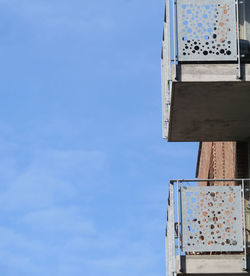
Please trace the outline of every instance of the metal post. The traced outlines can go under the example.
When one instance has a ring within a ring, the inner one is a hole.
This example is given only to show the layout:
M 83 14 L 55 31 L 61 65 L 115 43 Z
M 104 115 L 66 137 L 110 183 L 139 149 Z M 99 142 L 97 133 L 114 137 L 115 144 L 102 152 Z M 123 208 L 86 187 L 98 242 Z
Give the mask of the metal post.
M 177 229 L 178 241 L 178 253 L 179 265 L 178 270 L 181 271 L 181 259 L 180 244 L 180 213 L 179 202 L 180 204 L 179 199 L 179 192 L 180 194 L 179 185 L 179 181 L 177 181 L 177 220 L 178 218 L 177 222 L 178 230 Z
M 246 234 L 246 225 L 245 208 L 245 183 L 243 178 L 242 181 L 242 189 L 243 205 L 243 231 L 244 251 L 243 266 L 243 270 L 246 271 L 247 269 L 247 246 L 246 237 L 247 239 Z
M 180 233 L 180 252 L 183 251 L 183 247 L 182 240 L 183 242 L 182 232 L 183 234 L 182 229 L 183 231 L 182 227 L 183 223 L 182 225 L 182 196 L 181 192 L 182 188 L 182 181 L 180 181 L 180 230 L 181 228 Z
M 176 63 L 177 59 L 176 61 L 176 1 L 178 0 L 172 0 L 173 2 L 172 8 L 173 10 L 173 17 L 172 15 L 173 19 L 172 21 L 173 25 L 173 36 L 174 50 L 173 48 L 174 52 L 174 76 L 175 80 L 177 76 Z
M 166 276 L 168 276 L 170 275 L 171 267 L 171 260 L 170 262 L 171 255 L 170 244 L 171 246 L 170 235 L 170 229 L 168 228 L 172 227 L 168 224 L 170 224 L 171 216 L 171 208 L 170 199 L 171 201 L 170 189 L 171 183 L 169 186 L 168 204 L 167 218 L 166 235 L 166 263 L 167 265 Z
M 168 124 L 170 109 L 171 98 L 170 97 L 170 90 L 171 88 L 170 83 L 172 78 L 171 51 L 171 25 L 170 27 L 171 21 L 170 4 L 170 0 L 166 0 L 165 9 L 165 15 L 164 30 L 162 48 L 162 128 L 163 138 L 168 138 Z
M 240 79 L 242 78 L 241 71 L 241 62 L 240 45 L 240 32 L 239 15 L 239 4 L 238 0 L 236 0 L 235 4 L 236 6 L 236 21 L 237 35 L 238 33 L 237 40 L 237 48 L 238 56 L 237 54 L 238 59 L 237 74 L 237 78 Z
M 170 197 L 171 213 L 170 229 L 171 233 L 170 237 L 171 237 L 170 255 L 171 267 L 171 271 L 175 273 L 176 272 L 176 268 L 175 251 L 175 245 L 174 228 L 175 215 L 174 204 L 174 182 L 173 184 L 169 186 L 171 187 L 170 193 Z
M 167 80 L 172 80 L 172 73 L 171 56 L 171 19 L 170 4 L 170 0 L 166 0 L 166 22 L 167 26 L 165 36 L 166 34 L 167 46 L 168 47 L 166 57 L 167 55 L 167 66 L 168 70 L 167 75 Z
M 165 77 L 165 63 L 164 61 L 165 57 L 164 53 L 165 49 L 165 41 L 163 41 L 162 48 L 162 52 L 161 67 L 162 85 L 162 134 L 163 138 L 165 138 L 167 137 L 166 128 L 166 122 L 165 124 L 166 118 L 166 94 L 166 85 L 167 79 Z

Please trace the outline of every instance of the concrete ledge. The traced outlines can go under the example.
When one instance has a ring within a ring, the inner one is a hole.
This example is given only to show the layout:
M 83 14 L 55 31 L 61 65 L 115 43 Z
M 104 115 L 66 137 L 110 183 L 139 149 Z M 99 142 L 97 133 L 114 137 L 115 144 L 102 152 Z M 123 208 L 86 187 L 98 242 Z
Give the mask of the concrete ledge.
M 232 255 L 192 255 L 182 256 L 181 262 L 183 270 L 181 273 L 179 270 L 178 274 L 194 274 L 196 275 L 201 274 L 204 276 L 204 274 L 211 274 L 216 275 L 214 274 L 239 275 L 248 275 L 249 272 L 243 271 L 243 255 L 234 254 Z M 177 257 L 177 267 L 179 267 L 178 261 Z
M 241 66 L 242 76 L 242 80 L 237 79 L 236 72 L 237 64 L 179 64 L 177 67 L 177 80 L 183 82 L 203 82 L 211 81 L 209 82 L 232 81 L 238 82 L 242 81 L 250 81 L 250 64 L 242 64 Z

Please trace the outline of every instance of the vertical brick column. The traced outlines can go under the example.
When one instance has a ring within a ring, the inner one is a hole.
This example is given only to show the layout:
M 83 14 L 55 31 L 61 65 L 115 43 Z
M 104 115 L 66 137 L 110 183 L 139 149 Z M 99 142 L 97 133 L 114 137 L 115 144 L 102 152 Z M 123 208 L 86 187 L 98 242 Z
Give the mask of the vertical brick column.
M 197 164 L 197 168 L 196 177 L 200 179 L 231 179 L 236 178 L 236 142 L 201 142 L 200 144 L 198 161 Z M 211 182 L 210 185 L 225 185 L 229 183 L 221 183 Z M 199 185 L 209 185 L 209 183 L 204 183 L 200 182 Z M 232 182 L 231 185 L 235 185 Z

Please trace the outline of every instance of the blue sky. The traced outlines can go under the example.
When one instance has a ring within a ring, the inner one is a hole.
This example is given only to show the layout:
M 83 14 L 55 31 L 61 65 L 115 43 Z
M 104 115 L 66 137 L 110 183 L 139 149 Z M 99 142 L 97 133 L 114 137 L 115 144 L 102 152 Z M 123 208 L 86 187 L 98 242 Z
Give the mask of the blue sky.
M 164 0 L 105 0 L 0 0 L 0 184 L 0 276 L 55 276 L 126 276 L 157 276 L 165 274 L 164 251 L 164 235 L 166 215 L 168 180 L 172 178 L 194 178 L 198 144 L 188 143 L 167 143 L 161 139 L 161 107 L 160 60 L 164 5 Z

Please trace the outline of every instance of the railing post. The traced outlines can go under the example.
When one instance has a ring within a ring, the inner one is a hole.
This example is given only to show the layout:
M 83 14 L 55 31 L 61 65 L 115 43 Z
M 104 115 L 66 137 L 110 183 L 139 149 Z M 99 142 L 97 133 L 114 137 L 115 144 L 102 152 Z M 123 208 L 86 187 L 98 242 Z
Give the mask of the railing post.
M 174 184 L 170 182 L 169 189 L 168 209 L 167 222 L 166 242 L 167 271 L 167 276 L 171 276 L 176 272 L 175 257 L 175 244 L 174 225 L 174 190 L 173 188 Z
M 173 48 L 174 56 L 174 78 L 177 79 L 177 68 L 176 70 L 177 64 L 177 15 L 176 17 L 177 13 L 177 9 L 176 6 L 177 2 L 176 1 L 178 0 L 172 0 L 173 2 L 172 8 L 173 10 L 173 21 L 172 19 L 173 27 L 173 42 L 174 46 L 173 44 L 174 50 Z
M 243 266 L 243 270 L 246 271 L 247 269 L 247 244 L 246 227 L 246 218 L 245 201 L 245 182 L 243 178 L 242 181 L 242 192 L 243 202 L 242 200 L 243 204 L 243 233 L 244 249 Z
M 238 51 L 237 56 L 238 61 L 237 72 L 237 78 L 240 79 L 242 78 L 241 69 L 241 60 L 240 43 L 240 32 L 239 15 L 239 1 L 237 0 L 235 1 L 236 9 L 236 20 L 237 36 L 237 53 Z
M 172 206 L 171 210 L 171 221 L 170 226 L 171 224 L 171 245 L 170 250 L 171 250 L 170 254 L 171 268 L 172 272 L 176 273 L 176 268 L 175 251 L 175 245 L 174 228 L 175 215 L 174 206 L 174 184 L 173 184 L 169 186 L 171 186 L 170 192 L 171 206 Z
M 178 261 L 179 265 L 178 270 L 181 271 L 182 269 L 181 264 L 181 260 L 180 243 L 181 243 L 180 236 L 180 201 L 179 199 L 180 193 L 179 180 L 177 180 L 177 233 L 178 249 Z
M 170 110 L 171 96 L 171 89 L 172 75 L 171 52 L 171 19 L 170 4 L 170 0 L 166 0 L 165 9 L 165 14 L 164 31 L 162 47 L 162 130 L 163 138 L 166 139 L 168 138 L 168 123 Z

